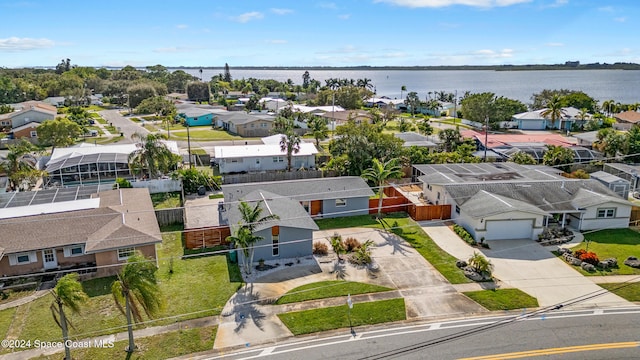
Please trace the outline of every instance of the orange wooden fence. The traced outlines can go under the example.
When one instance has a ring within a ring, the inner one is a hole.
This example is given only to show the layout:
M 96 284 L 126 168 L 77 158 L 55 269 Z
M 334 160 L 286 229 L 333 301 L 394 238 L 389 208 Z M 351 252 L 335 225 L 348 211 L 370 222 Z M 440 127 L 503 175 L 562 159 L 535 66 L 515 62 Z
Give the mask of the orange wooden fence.
M 184 230 L 185 248 L 190 249 L 207 248 L 220 245 L 228 244 L 226 238 L 231 234 L 230 229 L 227 225 L 223 227 L 190 229 Z

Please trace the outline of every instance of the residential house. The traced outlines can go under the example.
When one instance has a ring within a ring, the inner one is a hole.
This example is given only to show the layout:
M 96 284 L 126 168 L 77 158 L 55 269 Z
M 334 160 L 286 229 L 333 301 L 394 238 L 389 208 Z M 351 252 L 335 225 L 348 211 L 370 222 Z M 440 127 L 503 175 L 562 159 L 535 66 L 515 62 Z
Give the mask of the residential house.
M 39 122 L 31 121 L 20 126 L 19 126 L 12 129 L 11 133 L 14 139 L 24 139 L 22 138 L 32 139 L 35 141 L 37 141 L 37 128 L 40 124 Z
M 299 202 L 295 200 L 263 190 L 255 190 L 244 195 L 242 199 L 252 207 L 259 203 L 262 210 L 262 216 L 277 215 L 278 219 L 255 224 L 254 235 L 262 238 L 254 246 L 254 261 L 262 260 L 266 261 L 304 257 L 312 255 L 313 231 L 318 229 L 317 225 Z M 239 201 L 224 204 L 223 214 L 225 218 L 224 222 L 230 226 L 232 234 L 236 231 L 242 221 L 242 217 L 238 207 Z M 238 255 L 241 260 L 244 255 L 243 251 L 239 250 Z
M 616 121 L 613 126 L 614 129 L 619 130 L 628 130 L 632 127 L 637 125 L 640 121 L 640 112 L 636 111 L 627 111 L 616 114 L 614 117 Z
M 609 173 L 602 171 L 598 171 L 590 174 L 590 178 L 597 180 L 621 197 L 623 199 L 628 199 L 630 190 L 630 181 Z
M 395 137 L 403 140 L 403 147 L 412 147 L 412 146 L 428 148 L 431 153 L 439 145 L 434 142 L 427 136 L 422 135 L 414 132 L 402 132 L 400 133 L 394 133 Z
M 372 120 L 372 116 L 370 112 L 362 110 L 344 110 L 342 111 L 334 111 L 322 113 L 320 116 L 328 121 L 329 127 L 331 129 L 345 124 L 349 121 L 353 121 L 358 124 L 363 123 L 370 123 Z
M 422 183 L 424 200 L 437 204 L 448 204 L 452 206 L 452 220 L 470 232 L 476 240 L 536 239 L 543 229 L 553 223 L 563 227 L 568 226 L 580 231 L 607 228 L 628 228 L 632 205 L 596 180 L 570 179 L 560 176 L 558 169 L 537 165 L 520 165 L 512 163 L 481 163 L 468 164 L 414 165 L 414 177 Z
M 572 135 L 572 136 L 577 139 L 577 145 L 583 147 L 590 149 L 594 148 L 593 147 L 593 143 L 597 141 L 597 137 L 598 131 L 588 131 L 590 132 L 578 133 Z
M 40 273 L 47 271 L 72 269 L 88 271 L 95 271 L 97 276 L 107 276 L 115 274 L 123 263 L 137 250 L 147 257 L 156 258 L 155 245 L 162 241 L 160 232 L 149 193 L 147 188 L 110 190 L 98 192 L 98 187 L 80 187 L 0 194 L 0 225 L 3 235 L 0 239 L 0 276 L 13 276 Z
M 571 131 L 574 126 L 579 127 L 583 126 L 591 117 L 590 115 L 584 119 L 580 119 L 580 110 L 572 107 L 565 107 L 561 109 L 562 116 L 554 122 L 548 117 L 542 115 L 547 109 L 542 109 L 516 114 L 512 116 L 512 121 L 517 123 L 517 128 L 523 130 L 535 130 L 558 129 L 569 131 Z
M 33 123 L 34 128 L 45 120 L 54 119 L 57 114 L 57 109 L 53 106 L 41 102 L 33 101 L 29 101 L 23 103 L 15 104 L 14 107 L 16 111 L 0 115 L 0 126 L 13 129 L 21 128 L 25 124 Z M 17 137 L 14 133 L 14 138 L 24 137 L 25 132 L 20 132 Z M 28 137 L 32 137 L 30 131 L 26 133 Z
M 212 126 L 213 122 L 214 115 L 212 111 L 208 109 L 204 109 L 191 107 L 178 111 L 178 116 L 182 118 L 185 124 L 185 125 L 193 127 L 194 126 Z
M 252 183 L 222 185 L 222 189 L 224 196 L 224 200 L 227 205 L 246 199 L 248 194 L 258 191 L 265 191 L 297 201 L 309 216 L 328 218 L 369 214 L 369 198 L 375 194 L 361 177 L 351 176 L 342 177 L 321 178 Z
M 621 178 L 630 182 L 630 191 L 635 192 L 640 188 L 640 165 L 638 164 L 609 163 L 604 163 L 603 171 Z
M 277 98 L 266 97 L 261 99 L 260 98 L 259 102 L 263 108 L 273 112 L 277 114 L 281 110 L 287 106 L 288 106 L 288 101 L 284 100 L 285 99 Z
M 370 98 L 365 101 L 365 105 L 368 107 L 375 107 L 382 108 L 391 107 L 395 108 L 395 105 L 400 104 L 404 104 L 404 99 L 391 99 L 385 96 L 383 96 L 379 98 L 375 97 Z
M 260 144 L 258 145 L 218 146 L 214 147 L 214 161 L 218 164 L 220 174 L 238 173 L 264 171 L 279 171 L 286 170 L 288 165 L 287 152 L 282 150 L 279 144 Z M 307 169 L 315 167 L 315 156 L 318 152 L 313 143 L 301 142 L 299 151 L 292 154 L 292 169 Z
M 231 133 L 244 137 L 260 137 L 269 135 L 273 127 L 275 116 L 268 114 L 248 114 L 242 111 L 243 112 L 236 112 L 220 113 L 217 117 L 220 124 L 223 129 Z
M 48 97 L 42 100 L 42 102 L 52 105 L 57 108 L 60 108 L 65 106 L 66 98 L 62 96 L 59 96 L 55 97 Z

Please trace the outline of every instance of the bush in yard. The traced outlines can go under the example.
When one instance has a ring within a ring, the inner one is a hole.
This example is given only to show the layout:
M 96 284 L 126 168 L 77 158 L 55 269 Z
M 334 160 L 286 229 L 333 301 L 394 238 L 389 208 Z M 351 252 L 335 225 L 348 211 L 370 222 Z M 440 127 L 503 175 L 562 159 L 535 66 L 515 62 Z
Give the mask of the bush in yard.
M 372 240 L 368 240 L 359 246 L 353 253 L 350 258 L 350 262 L 355 264 L 360 265 L 370 264 L 372 260 L 371 257 L 371 252 L 370 247 L 374 244 Z
M 461 226 L 457 225 L 454 225 L 453 228 L 454 232 L 462 239 L 469 244 L 475 246 L 477 243 L 468 231 Z
M 587 251 L 583 249 L 579 249 L 574 252 L 573 256 L 577 258 L 581 258 L 579 257 L 587 252 Z
M 341 257 L 340 255 L 345 253 L 346 251 L 345 246 L 342 240 L 342 238 L 338 233 L 334 233 L 334 235 L 330 238 L 330 242 L 334 252 L 335 252 L 337 256 L 339 261 L 343 259 Z
M 351 252 L 356 250 L 361 247 L 361 246 L 360 242 L 356 239 L 352 237 L 348 237 L 344 242 L 344 244 L 346 252 Z
M 582 254 L 577 257 L 584 262 L 588 263 L 595 266 L 599 264 L 599 259 L 595 252 L 586 252 Z
M 328 254 L 328 245 L 322 242 L 316 242 L 314 243 L 313 244 L 313 254 L 316 255 L 324 256 Z
M 113 189 L 126 188 L 131 188 L 133 187 L 131 183 L 127 179 L 123 178 L 116 178 L 115 182 L 113 186 Z

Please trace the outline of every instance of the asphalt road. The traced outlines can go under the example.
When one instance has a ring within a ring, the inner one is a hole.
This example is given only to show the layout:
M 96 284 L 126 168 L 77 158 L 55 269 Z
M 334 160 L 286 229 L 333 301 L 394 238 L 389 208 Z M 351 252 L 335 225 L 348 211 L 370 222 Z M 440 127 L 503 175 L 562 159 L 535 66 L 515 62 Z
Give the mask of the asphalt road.
M 326 337 L 299 338 L 294 342 L 244 350 L 238 353 L 222 355 L 189 357 L 193 359 L 302 359 L 306 360 L 323 359 L 357 359 L 361 360 L 392 359 L 509 359 L 540 357 L 547 359 L 640 359 L 640 307 L 620 309 L 569 311 L 555 311 L 543 315 L 539 314 L 527 319 L 514 320 L 514 316 L 505 316 L 388 327 L 383 326 L 352 335 L 347 329 Z
M 132 143 L 131 135 L 137 132 L 143 134 L 149 133 L 149 131 L 137 123 L 136 123 L 121 115 L 120 114 L 120 110 L 104 110 L 99 112 L 99 113 L 107 122 L 112 124 L 120 132 L 124 133 L 124 138 L 118 143 Z M 116 133 L 115 135 L 120 135 Z

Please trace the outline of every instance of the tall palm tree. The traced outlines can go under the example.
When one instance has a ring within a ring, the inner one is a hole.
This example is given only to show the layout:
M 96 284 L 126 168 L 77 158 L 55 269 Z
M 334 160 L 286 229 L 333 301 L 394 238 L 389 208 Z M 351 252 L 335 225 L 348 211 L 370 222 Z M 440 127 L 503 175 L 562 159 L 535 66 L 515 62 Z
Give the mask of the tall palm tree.
M 127 264 L 121 270 L 111 288 L 113 297 L 117 307 L 126 317 L 129 344 L 126 352 L 133 352 L 136 348 L 133 336 L 133 321 L 140 322 L 143 320 L 140 307 L 150 319 L 159 312 L 162 304 L 160 290 L 156 276 L 157 268 L 154 262 L 147 259 L 140 253 L 136 251 L 133 255 L 129 257 Z
M 562 170 L 566 172 L 569 170 L 570 166 L 569 164 L 573 163 L 575 159 L 575 155 L 574 151 L 570 148 L 559 146 L 551 145 L 547 145 L 547 149 L 543 155 L 543 164 L 548 166 L 557 167 Z
M 161 134 L 149 134 L 145 135 L 138 133 L 134 133 L 131 137 L 136 143 L 137 149 L 130 154 L 128 158 L 129 166 L 135 174 L 137 170 L 141 173 L 146 170 L 149 177 L 154 178 L 166 173 L 177 163 L 177 155 L 173 154 L 161 140 L 167 138 Z
M 46 172 L 36 168 L 37 161 L 33 154 L 38 148 L 26 140 L 22 139 L 18 144 L 9 146 L 9 151 L 0 165 L 0 170 L 5 173 L 8 178 L 8 188 L 11 190 L 19 190 L 24 183 L 29 188 L 36 183 L 38 179 L 47 174 Z
M 556 120 L 560 119 L 566 115 L 562 107 L 562 100 L 560 96 L 555 95 L 547 102 L 546 107 L 541 113 L 542 116 L 551 120 L 551 128 L 555 128 Z
M 320 151 L 320 140 L 323 140 L 327 138 L 329 134 L 329 129 L 326 120 L 323 118 L 316 116 L 309 121 L 308 124 L 309 131 L 311 132 L 316 142 L 316 148 Z
M 377 213 L 379 218 L 381 217 L 382 208 L 384 191 L 383 190 L 385 183 L 388 179 L 394 179 L 401 178 L 403 174 L 400 167 L 396 162 L 394 158 L 383 163 L 377 159 L 373 159 L 373 166 L 367 169 L 362 173 L 362 177 L 375 183 L 378 189 L 379 196 Z
M 401 88 L 401 95 L 400 99 L 403 99 L 403 94 L 406 90 L 407 92 L 407 89 L 405 85 L 402 85 Z
M 255 229 L 258 224 L 279 219 L 278 214 L 270 214 L 266 216 L 262 216 L 263 209 L 262 205 L 262 201 L 258 201 L 253 207 L 244 201 L 240 201 L 238 207 L 241 217 L 240 225 L 236 231 L 234 236 L 229 237 L 228 240 L 234 242 L 237 248 L 241 248 L 244 254 L 243 265 L 246 274 L 250 274 L 254 251 L 253 245 L 263 238 L 254 235 Z
M 65 307 L 75 313 L 79 313 L 81 304 L 85 302 L 88 297 L 78 279 L 79 277 L 77 273 L 71 273 L 62 277 L 51 291 L 54 300 L 50 307 L 54 320 L 61 329 L 63 335 L 66 360 L 71 360 L 70 348 L 67 343 L 68 337 L 68 327 L 74 327 L 66 316 Z
M 280 147 L 281 151 L 286 152 L 287 156 L 287 171 L 291 171 L 293 154 L 299 153 L 301 146 L 302 141 L 300 136 L 291 129 L 288 129 L 281 137 L 280 143 Z

